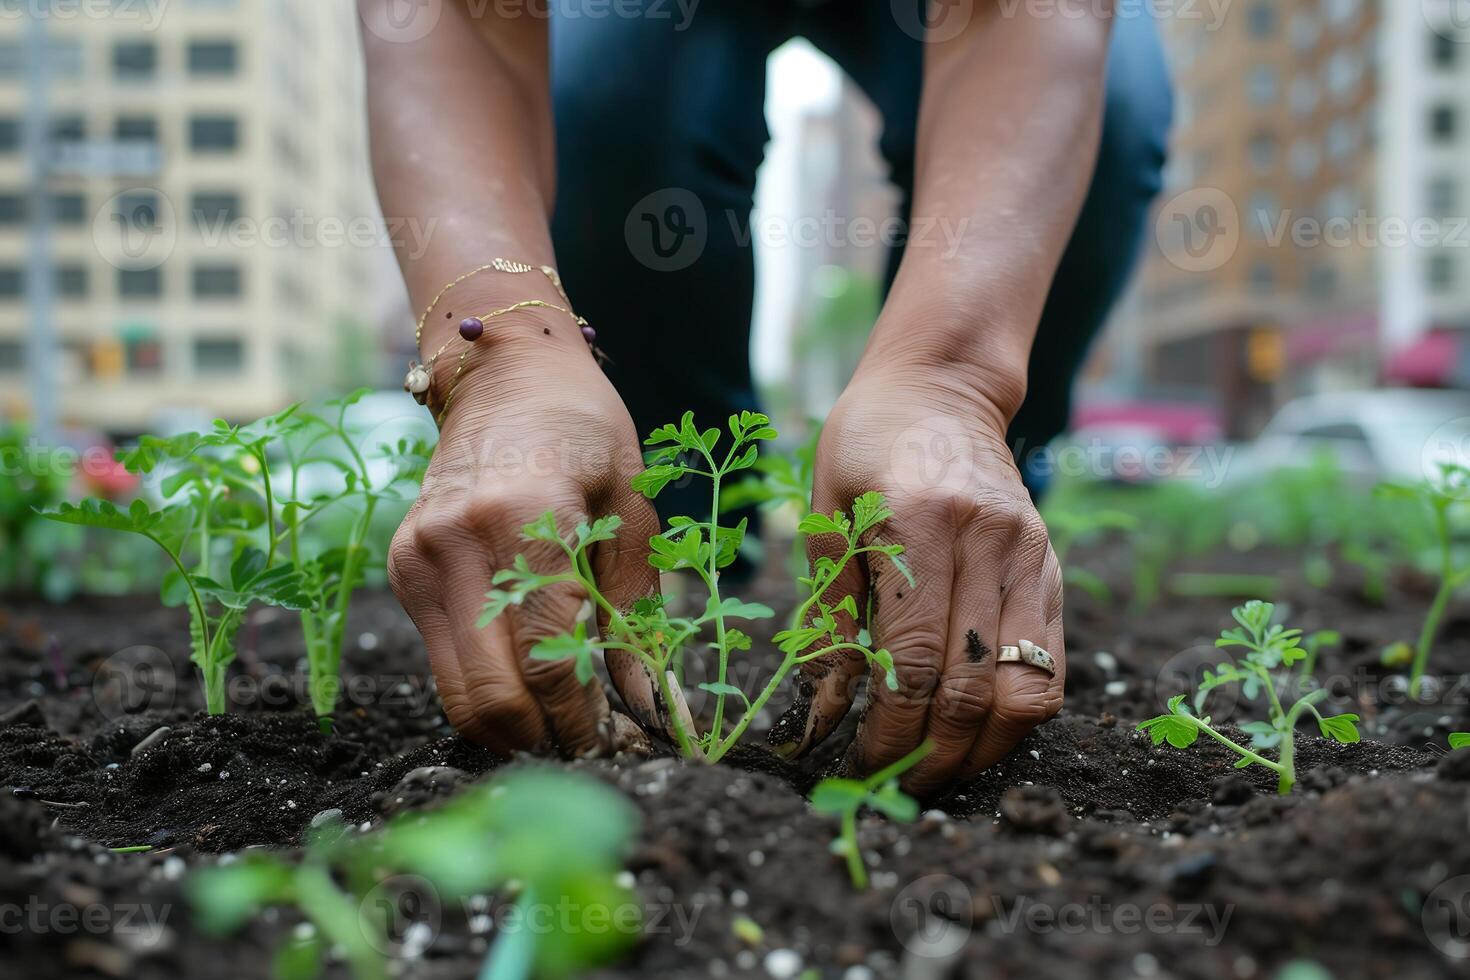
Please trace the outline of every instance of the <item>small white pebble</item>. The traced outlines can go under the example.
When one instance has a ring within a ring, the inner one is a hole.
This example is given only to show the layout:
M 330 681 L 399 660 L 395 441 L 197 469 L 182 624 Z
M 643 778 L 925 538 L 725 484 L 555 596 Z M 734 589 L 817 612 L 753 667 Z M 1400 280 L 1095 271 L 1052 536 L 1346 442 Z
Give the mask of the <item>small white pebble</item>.
M 1028 751 L 1032 758 L 1039 761 L 1041 757 L 1040 752 L 1035 749 Z
M 286 806 L 291 809 L 296 809 L 297 805 L 296 801 L 292 800 L 287 800 Z
M 737 908 L 744 908 L 748 905 L 749 897 L 745 891 L 740 889 L 736 889 L 731 892 L 730 897 L 731 905 Z
M 208 762 L 205 762 L 197 767 L 197 772 L 202 773 L 207 773 L 213 770 L 212 764 Z
M 759 850 L 753 850 L 748 856 L 748 861 L 752 867 L 758 867 L 762 866 L 765 860 L 765 856 L 763 852 Z
M 783 948 L 770 951 L 764 959 L 763 964 L 767 973 L 775 980 L 789 980 L 797 975 L 802 966 L 802 957 L 793 950 Z
M 225 780 L 229 778 L 230 774 L 228 770 L 222 770 L 219 775 L 219 780 Z

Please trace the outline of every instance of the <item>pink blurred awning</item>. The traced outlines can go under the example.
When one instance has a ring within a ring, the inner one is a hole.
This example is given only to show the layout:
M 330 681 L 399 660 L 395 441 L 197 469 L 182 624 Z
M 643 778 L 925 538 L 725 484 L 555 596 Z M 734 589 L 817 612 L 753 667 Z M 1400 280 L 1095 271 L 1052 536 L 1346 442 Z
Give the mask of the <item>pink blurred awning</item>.
M 1073 429 L 1101 426 L 1134 426 L 1153 430 L 1172 442 L 1180 444 L 1196 444 L 1212 442 L 1222 438 L 1223 426 L 1220 412 L 1212 406 L 1187 402 L 1139 401 L 1091 402 L 1078 405 L 1073 412 Z
M 1317 361 L 1339 354 L 1376 346 L 1379 332 L 1379 321 L 1376 312 L 1359 312 L 1305 321 L 1289 329 L 1286 335 L 1286 355 L 1288 362 L 1298 365 Z
M 1386 381 L 1420 387 L 1442 387 L 1452 385 L 1459 373 L 1462 349 L 1462 335 L 1457 331 L 1437 329 L 1428 331 L 1393 354 L 1384 366 L 1384 377 Z

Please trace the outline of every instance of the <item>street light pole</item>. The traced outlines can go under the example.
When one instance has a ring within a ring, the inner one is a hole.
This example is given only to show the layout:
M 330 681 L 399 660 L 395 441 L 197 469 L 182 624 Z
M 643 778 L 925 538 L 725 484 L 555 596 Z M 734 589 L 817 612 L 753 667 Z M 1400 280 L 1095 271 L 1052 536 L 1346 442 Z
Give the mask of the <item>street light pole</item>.
M 48 185 L 49 119 L 46 12 L 30 3 L 26 47 L 27 99 L 24 123 L 24 146 L 29 168 L 29 255 L 26 278 L 26 294 L 30 318 L 26 366 L 30 390 L 32 435 L 43 445 L 53 445 L 58 434 L 56 351 L 53 318 L 55 284 L 51 252 L 51 202 Z

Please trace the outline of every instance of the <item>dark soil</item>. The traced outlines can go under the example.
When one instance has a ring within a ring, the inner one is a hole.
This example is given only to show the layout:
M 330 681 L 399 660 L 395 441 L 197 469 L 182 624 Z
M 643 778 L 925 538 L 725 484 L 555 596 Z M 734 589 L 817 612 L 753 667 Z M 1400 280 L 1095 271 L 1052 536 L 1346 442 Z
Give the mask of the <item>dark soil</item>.
M 1382 609 L 1363 603 L 1346 571 L 1329 589 L 1311 589 L 1291 574 L 1292 556 L 1215 555 L 1200 570 L 1282 573 L 1293 625 L 1341 630 L 1345 642 L 1320 656 L 1336 708 L 1361 714 L 1365 741 L 1341 746 L 1301 731 L 1298 793 L 1278 798 L 1269 772 L 1235 769 L 1228 751 L 1203 741 L 1186 752 L 1154 747 L 1132 725 L 1159 710 L 1181 668 L 1196 668 L 1228 616 L 1230 599 L 1167 599 L 1142 614 L 1127 608 L 1127 583 L 1104 551 L 1084 558 L 1115 587 L 1117 603 L 1068 595 L 1068 708 L 982 778 L 934 801 L 914 825 L 865 818 L 859 832 L 873 887 L 856 893 L 827 845 L 834 827 L 807 807 L 803 794 L 840 755 L 850 722 L 812 760 L 793 768 L 753 746 L 718 768 L 630 755 L 565 764 L 621 787 L 643 814 L 644 826 L 628 865 L 645 906 L 646 937 L 627 961 L 599 976 L 880 976 L 1307 978 L 1299 961 L 1314 961 L 1338 977 L 1470 976 L 1464 903 L 1470 876 L 1470 751 L 1444 752 L 1446 733 L 1470 728 L 1463 684 L 1440 684 L 1419 704 L 1377 660 L 1383 645 L 1413 637 L 1428 600 L 1424 581 L 1399 580 Z M 390 595 L 366 594 L 352 614 L 345 706 L 328 736 L 306 709 L 300 641 L 289 618 L 272 610 L 254 614 L 242 638 L 227 717 L 204 716 L 180 614 L 139 598 L 47 607 L 19 601 L 0 604 L 0 950 L 7 977 L 139 977 L 269 976 L 275 950 L 299 923 L 291 911 L 267 912 L 230 939 L 206 937 L 194 928 L 182 890 L 189 871 L 247 847 L 297 848 L 314 816 L 335 809 L 346 823 L 368 830 L 396 812 L 432 805 L 501 766 L 533 763 L 500 759 L 455 737 L 442 717 L 417 635 Z M 488 945 L 487 897 L 444 912 L 428 946 L 394 966 L 400 977 L 474 977 Z M 1445 675 L 1470 660 L 1470 614 L 1452 613 L 1432 666 Z M 746 597 L 785 606 L 774 574 L 745 589 Z M 1226 705 L 1211 712 L 1228 726 L 1260 715 L 1253 704 Z M 141 845 L 148 853 L 114 853 L 106 848 Z

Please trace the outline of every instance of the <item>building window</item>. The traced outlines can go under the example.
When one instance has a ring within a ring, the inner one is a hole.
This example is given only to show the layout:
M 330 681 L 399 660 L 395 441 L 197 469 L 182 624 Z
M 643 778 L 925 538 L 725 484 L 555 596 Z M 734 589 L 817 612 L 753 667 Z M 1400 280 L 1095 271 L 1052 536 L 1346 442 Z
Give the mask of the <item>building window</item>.
M 194 343 L 194 369 L 199 374 L 237 374 L 242 370 L 244 362 L 244 344 L 239 338 L 212 337 L 214 338 L 197 338 Z
M 189 73 L 196 75 L 233 75 L 237 70 L 237 47 L 233 41 L 194 41 L 189 43 L 187 57 Z
M 133 228 L 139 229 L 156 227 L 159 219 L 159 197 L 157 192 L 145 189 L 138 189 L 125 192 L 117 196 L 115 216 Z
M 1310 140 L 1305 138 L 1294 141 L 1289 154 L 1289 165 L 1292 175 L 1298 179 L 1307 179 L 1316 173 L 1320 165 L 1320 151 L 1316 144 Z
M 16 225 L 25 221 L 26 213 L 26 199 L 24 195 L 17 193 L 5 193 L 0 195 L 0 225 Z
M 1324 0 L 1322 5 L 1324 10 L 1327 22 L 1339 31 L 1345 30 L 1355 22 L 1362 8 L 1362 0 Z
M 1432 137 L 1436 142 L 1447 143 L 1454 140 L 1457 130 L 1457 112 L 1455 107 L 1451 105 L 1440 105 L 1433 108 L 1430 115 L 1430 132 Z
M 1269 0 L 1258 0 L 1249 8 L 1247 21 L 1249 32 L 1253 38 L 1266 38 L 1271 36 L 1275 31 L 1277 12 L 1274 3 Z
M 1435 67 L 1443 69 L 1453 68 L 1457 64 L 1459 43 L 1452 37 L 1431 31 L 1430 37 L 1431 51 L 1431 62 Z
M 157 120 L 151 116 L 138 116 L 120 116 L 116 121 L 114 127 L 114 136 L 118 141 L 155 143 L 158 139 L 157 128 Z
M 85 121 L 82 115 L 74 113 L 69 113 L 53 117 L 50 128 L 50 140 L 58 143 L 83 141 L 86 137 L 86 128 Z
M 1276 195 L 1268 190 L 1259 190 L 1252 195 L 1248 202 L 1245 218 L 1247 230 L 1258 240 L 1266 240 L 1274 231 L 1279 222 L 1280 203 Z
M 1314 48 L 1318 42 L 1321 33 L 1320 26 L 1316 17 L 1308 11 L 1303 10 L 1294 14 L 1291 20 L 1289 31 L 1291 42 L 1293 49 L 1299 53 L 1304 53 Z
M 193 293 L 198 298 L 211 298 L 236 297 L 242 293 L 242 276 L 240 267 L 233 265 L 201 265 L 194 266 L 192 279 Z
M 1357 88 L 1363 72 L 1363 63 L 1357 52 L 1346 48 L 1339 48 L 1329 59 L 1326 66 L 1326 82 L 1328 91 L 1340 100 L 1345 99 Z
M 1334 160 L 1341 161 L 1350 158 L 1357 152 L 1359 141 L 1359 132 L 1356 124 L 1348 119 L 1338 119 L 1333 121 L 1328 128 L 1326 135 L 1327 155 Z
M 1267 262 L 1257 262 L 1250 268 L 1249 277 L 1249 286 L 1252 292 L 1258 294 L 1268 294 L 1274 291 L 1276 283 L 1275 267 Z
M 1248 95 L 1251 103 L 1257 106 L 1270 106 L 1278 99 L 1278 72 L 1273 64 L 1257 64 L 1251 68 L 1247 76 Z
M 1253 137 L 1248 148 L 1248 153 L 1251 166 L 1258 173 L 1269 171 L 1275 164 L 1277 149 L 1277 143 L 1273 135 L 1269 133 L 1260 133 Z
M 238 148 L 238 122 L 233 116 L 195 116 L 190 119 L 190 148 L 196 151 L 230 151 Z
M 0 339 L 0 373 L 19 373 L 24 369 L 25 361 L 25 351 L 23 342 L 18 340 Z
M 19 150 L 21 143 L 21 126 L 19 120 L 12 117 L 0 118 L 0 152 L 13 153 Z
M 58 266 L 56 272 L 56 286 L 59 296 L 70 298 L 80 298 L 87 296 L 89 283 L 89 269 L 84 265 L 80 264 L 66 263 Z
M 1314 112 L 1319 102 L 1319 89 L 1315 79 L 1307 75 L 1298 75 L 1291 83 L 1288 99 L 1290 107 L 1293 113 L 1299 116 L 1307 116 Z
M 1449 291 L 1455 286 L 1455 265 L 1453 256 L 1446 254 L 1436 254 L 1429 257 L 1426 267 L 1426 276 L 1429 287 L 1434 293 L 1444 293 Z
M 1429 217 L 1443 218 L 1453 216 L 1458 209 L 1458 191 L 1456 179 L 1450 176 L 1439 176 L 1430 180 L 1426 190 L 1425 199 L 1426 211 Z
M 155 267 L 150 269 L 120 269 L 118 275 L 118 292 L 120 296 L 128 298 L 156 298 L 162 295 L 162 280 L 161 269 Z
M 162 346 L 156 338 L 148 336 L 126 338 L 123 343 L 126 369 L 129 374 L 142 374 L 146 375 L 157 374 L 162 370 L 163 362 Z
M 157 65 L 157 47 L 152 41 L 120 41 L 114 44 L 112 54 L 113 73 L 116 78 L 130 80 L 146 80 L 154 77 Z
M 1338 279 L 1336 267 L 1325 263 L 1321 263 L 1312 267 L 1308 272 L 1307 281 L 1308 292 L 1314 297 L 1323 298 L 1331 296 L 1337 288 Z
M 57 224 L 65 226 L 75 226 L 87 223 L 85 196 L 79 192 L 59 192 L 52 195 L 52 218 Z
M 21 297 L 25 292 L 24 270 L 20 267 L 14 266 L 0 266 L 0 298 L 7 299 L 13 299 Z
M 202 230 L 217 229 L 230 225 L 241 216 L 241 203 L 239 194 L 227 192 L 195 192 L 192 198 L 191 208 L 196 225 Z

